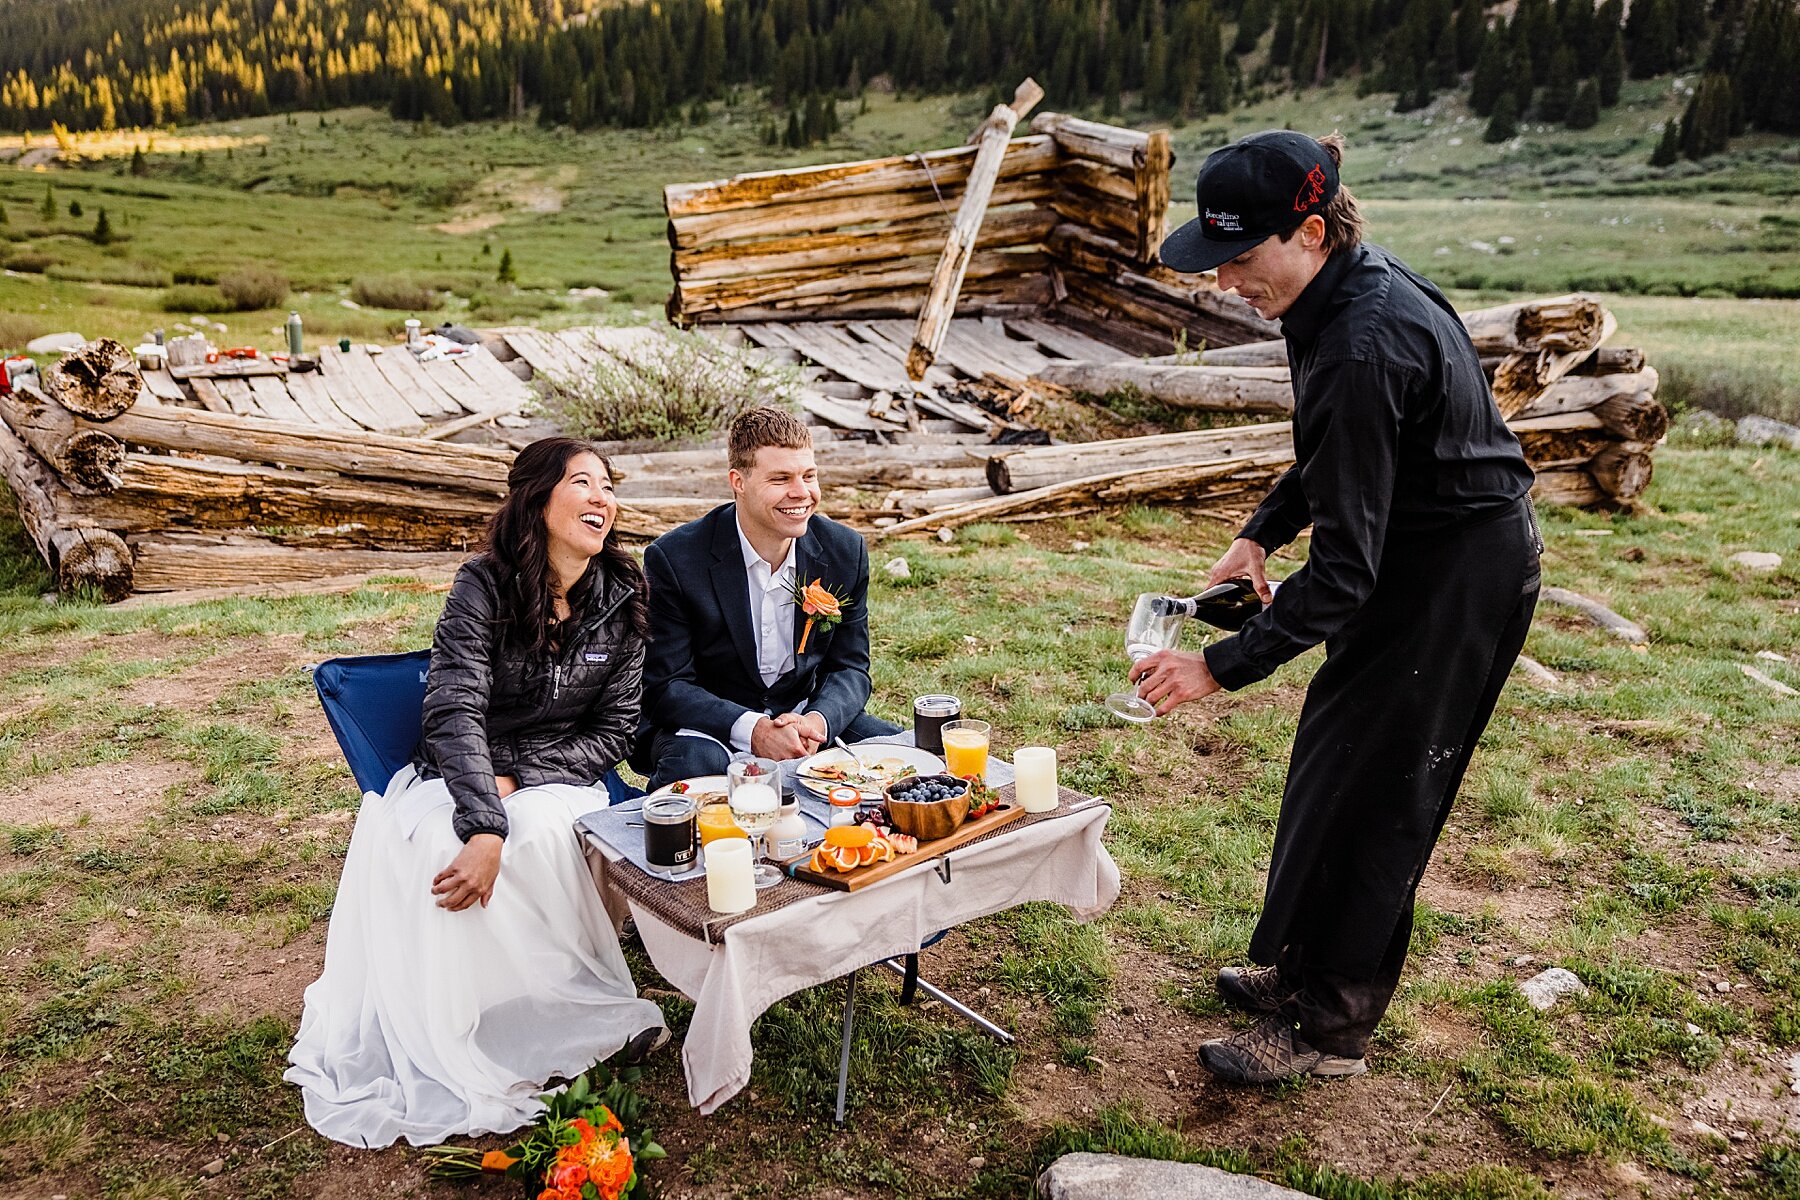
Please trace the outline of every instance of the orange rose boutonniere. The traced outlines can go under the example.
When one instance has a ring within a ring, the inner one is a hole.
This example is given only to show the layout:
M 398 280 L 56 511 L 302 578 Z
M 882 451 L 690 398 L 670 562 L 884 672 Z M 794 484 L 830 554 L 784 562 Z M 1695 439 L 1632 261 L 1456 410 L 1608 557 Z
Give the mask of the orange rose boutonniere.
M 809 584 L 802 586 L 796 581 L 793 590 L 794 599 L 808 619 L 795 653 L 803 655 L 815 624 L 829 627 L 841 622 L 844 611 L 852 602 L 835 594 L 817 578 Z

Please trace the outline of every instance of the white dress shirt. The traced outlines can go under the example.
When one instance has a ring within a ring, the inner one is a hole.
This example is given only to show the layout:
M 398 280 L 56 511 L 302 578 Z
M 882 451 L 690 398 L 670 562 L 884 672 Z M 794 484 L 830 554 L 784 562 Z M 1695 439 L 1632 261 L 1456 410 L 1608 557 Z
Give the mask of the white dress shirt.
M 783 563 L 772 568 L 754 547 L 738 523 L 737 532 L 745 566 L 752 632 L 755 640 L 758 671 L 766 687 L 795 667 L 795 605 L 793 590 L 796 573 L 792 542 Z M 731 748 L 746 752 L 751 751 L 751 734 L 757 722 L 769 714 L 752 708 L 733 723 L 730 735 Z

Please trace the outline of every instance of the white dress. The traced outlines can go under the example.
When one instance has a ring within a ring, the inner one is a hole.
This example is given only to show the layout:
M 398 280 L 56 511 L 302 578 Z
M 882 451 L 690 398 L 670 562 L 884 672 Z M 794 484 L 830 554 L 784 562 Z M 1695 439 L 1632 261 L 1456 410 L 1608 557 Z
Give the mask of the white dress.
M 573 829 L 576 817 L 608 803 L 604 790 L 559 784 L 522 788 L 504 800 L 509 829 L 491 902 L 454 912 L 437 907 L 430 880 L 452 862 L 462 845 L 452 829 L 453 802 L 442 779 L 422 780 L 407 766 L 394 778 L 384 796 L 365 795 L 350 844 L 330 923 L 323 974 L 305 992 L 304 1015 L 284 1078 L 302 1089 L 306 1119 L 320 1134 L 350 1146 L 385 1147 L 402 1137 L 414 1145 L 434 1144 L 454 1135 L 512 1131 L 542 1111 L 537 1096 L 552 1076 L 571 1077 L 619 1050 L 635 1033 L 665 1025 L 657 1005 L 639 998 Z

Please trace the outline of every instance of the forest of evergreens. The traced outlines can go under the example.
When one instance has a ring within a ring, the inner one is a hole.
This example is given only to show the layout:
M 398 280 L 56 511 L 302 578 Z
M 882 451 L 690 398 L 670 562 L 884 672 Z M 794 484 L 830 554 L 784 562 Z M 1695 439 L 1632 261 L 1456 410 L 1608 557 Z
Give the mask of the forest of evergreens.
M 1518 0 L 1509 17 L 1472 0 L 669 0 L 586 9 L 566 0 L 17 0 L 0 10 L 0 126 L 12 129 L 137 127 L 352 104 L 387 105 L 398 117 L 442 123 L 536 114 L 544 124 L 646 126 L 703 118 L 706 104 L 756 88 L 790 115 L 783 141 L 814 140 L 835 128 L 835 113 L 820 98 L 854 97 L 877 76 L 906 91 L 998 90 L 1033 74 L 1059 106 L 1179 118 L 1220 111 L 1268 87 L 1315 86 L 1352 76 L 1368 91 L 1394 91 L 1400 109 L 1421 107 L 1442 91 L 1464 89 L 1496 141 L 1524 120 L 1591 126 L 1617 98 L 1623 78 L 1700 72 L 1687 115 L 1658 148 L 1659 158 L 1713 154 L 1746 128 L 1800 133 L 1800 0 L 1636 0 L 1627 19 L 1620 0 Z

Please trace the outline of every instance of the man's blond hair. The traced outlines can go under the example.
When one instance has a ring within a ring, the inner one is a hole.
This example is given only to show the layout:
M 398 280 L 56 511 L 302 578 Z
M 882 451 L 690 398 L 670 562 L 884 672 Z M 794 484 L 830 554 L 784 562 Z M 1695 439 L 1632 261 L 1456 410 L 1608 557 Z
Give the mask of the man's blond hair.
M 1339 188 L 1321 214 L 1325 229 L 1321 248 L 1327 257 L 1340 251 L 1354 249 L 1363 240 L 1364 224 L 1356 199 L 1349 188 L 1340 182 Z M 1341 169 L 1346 142 L 1341 134 L 1335 132 L 1317 139 L 1335 165 Z M 1286 242 L 1293 238 L 1294 230 L 1279 236 L 1281 241 Z
M 779 408 L 764 406 L 748 409 L 738 414 L 730 424 L 728 438 L 728 464 L 731 469 L 746 472 L 752 468 L 758 450 L 764 447 L 795 449 L 809 449 L 813 443 L 809 429 L 790 412 Z

